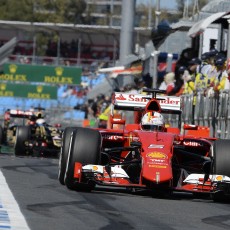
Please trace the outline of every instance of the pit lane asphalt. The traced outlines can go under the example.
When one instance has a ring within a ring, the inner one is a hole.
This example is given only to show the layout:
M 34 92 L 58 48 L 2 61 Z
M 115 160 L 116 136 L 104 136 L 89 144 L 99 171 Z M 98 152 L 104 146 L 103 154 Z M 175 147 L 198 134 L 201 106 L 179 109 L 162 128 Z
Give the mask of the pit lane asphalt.
M 58 159 L 53 159 L 22 157 L 15 157 L 14 155 L 0 154 L 0 168 L 31 230 L 95 230 L 113 230 L 144 229 L 171 230 L 198 229 L 207 230 L 230 229 L 230 205 L 217 203 L 207 199 L 193 199 L 192 195 L 182 194 L 174 194 L 174 197 L 164 199 L 154 198 L 147 192 L 139 192 L 136 194 L 131 194 L 122 189 L 115 189 L 99 187 L 94 191 L 90 193 L 81 193 L 69 190 L 64 186 L 60 185 L 57 178 L 58 172 Z

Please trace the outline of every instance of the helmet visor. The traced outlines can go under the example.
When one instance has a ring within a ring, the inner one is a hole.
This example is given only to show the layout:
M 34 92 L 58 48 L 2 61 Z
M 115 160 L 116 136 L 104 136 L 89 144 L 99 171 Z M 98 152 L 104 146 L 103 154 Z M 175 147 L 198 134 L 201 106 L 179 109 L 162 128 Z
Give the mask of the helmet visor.
M 142 125 L 142 130 L 151 131 L 163 131 L 164 129 L 164 127 L 159 125 Z

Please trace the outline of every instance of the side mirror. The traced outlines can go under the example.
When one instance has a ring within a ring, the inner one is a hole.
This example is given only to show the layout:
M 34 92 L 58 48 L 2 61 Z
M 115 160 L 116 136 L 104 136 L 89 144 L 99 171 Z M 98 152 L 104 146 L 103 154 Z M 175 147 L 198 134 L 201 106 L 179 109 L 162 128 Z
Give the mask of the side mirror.
M 198 130 L 198 126 L 196 125 L 188 124 L 184 124 L 184 127 L 183 125 L 184 130 Z
M 141 142 L 136 142 L 134 141 L 129 144 L 133 147 L 136 147 L 140 148 L 142 146 Z

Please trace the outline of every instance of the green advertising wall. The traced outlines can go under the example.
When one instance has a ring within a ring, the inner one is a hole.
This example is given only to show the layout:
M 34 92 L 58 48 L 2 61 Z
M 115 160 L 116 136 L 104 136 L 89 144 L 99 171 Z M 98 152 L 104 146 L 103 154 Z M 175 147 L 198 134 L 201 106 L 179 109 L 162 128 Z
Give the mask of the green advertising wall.
M 28 85 L 9 83 L 0 83 L 0 97 L 20 97 L 25 98 L 44 99 L 57 99 L 57 86 L 39 85 Z
M 70 84 L 68 85 L 76 84 L 80 84 L 81 82 L 82 69 L 80 68 L 74 67 L 52 66 L 35 65 L 21 64 L 4 64 L 3 69 L 3 74 L 0 75 L 0 81 L 34 82 L 40 82 L 50 84 Z

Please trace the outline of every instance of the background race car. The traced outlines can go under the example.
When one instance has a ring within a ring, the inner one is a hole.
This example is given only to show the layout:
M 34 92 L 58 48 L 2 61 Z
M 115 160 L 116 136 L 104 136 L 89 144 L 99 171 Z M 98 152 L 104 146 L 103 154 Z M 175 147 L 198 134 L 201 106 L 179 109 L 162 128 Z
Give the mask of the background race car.
M 15 155 L 24 155 L 47 156 L 54 156 L 58 157 L 60 149 L 61 141 L 61 137 L 62 131 L 59 125 L 52 126 L 46 123 L 44 119 L 44 112 L 42 108 L 38 108 L 38 109 L 34 111 L 12 110 L 7 110 L 5 114 L 4 126 L 1 130 L 2 144 L 4 144 L 14 148 Z
M 9 109 L 5 111 L 4 116 L 4 121 L 2 126 L 0 126 L 0 135 L 1 145 L 6 145 L 12 147 L 14 146 L 16 138 L 16 130 L 17 126 L 28 125 L 29 123 L 29 118 L 33 116 L 35 114 L 31 111 L 26 111 L 15 109 Z

